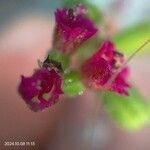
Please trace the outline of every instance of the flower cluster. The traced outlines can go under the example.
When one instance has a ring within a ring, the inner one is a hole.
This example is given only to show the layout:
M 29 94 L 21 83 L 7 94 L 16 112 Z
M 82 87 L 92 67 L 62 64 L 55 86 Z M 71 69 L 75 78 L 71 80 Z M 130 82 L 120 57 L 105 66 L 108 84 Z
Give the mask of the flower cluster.
M 80 68 L 79 72 L 81 77 L 80 81 L 72 82 L 70 83 L 78 83 L 78 87 L 80 82 L 84 83 L 85 87 L 89 87 L 93 89 L 99 90 L 103 90 L 105 89 L 116 92 L 123 95 L 128 95 L 128 90 L 129 86 L 126 80 L 128 73 L 128 68 L 126 67 L 121 70 L 117 75 L 117 76 L 114 80 L 111 85 L 105 88 L 107 84 L 115 74 L 117 70 L 125 61 L 123 54 L 119 53 L 116 48 L 114 44 L 109 40 L 105 40 L 99 50 L 90 58 L 84 61 Z M 34 74 L 30 77 L 26 77 L 22 76 L 20 84 L 18 89 L 20 94 L 24 100 L 29 106 L 33 111 L 38 111 L 48 107 L 56 103 L 61 95 L 65 94 L 62 87 L 64 82 L 65 76 L 65 68 L 61 66 L 63 66 L 63 61 L 60 60 L 59 57 L 52 55 L 53 57 L 48 56 L 46 60 L 42 64 L 41 68 L 35 70 Z M 54 35 L 53 51 L 57 51 L 59 55 L 65 55 L 68 57 L 74 53 L 75 53 L 77 48 L 83 43 L 93 36 L 99 30 L 95 26 L 91 19 L 87 15 L 87 9 L 82 5 L 78 5 L 73 8 L 69 8 L 57 9 L 55 13 L 55 19 L 56 23 Z M 74 79 L 72 79 L 67 82 L 64 83 L 68 83 Z M 73 77 L 77 80 L 79 78 Z M 69 68 L 66 69 L 69 70 Z

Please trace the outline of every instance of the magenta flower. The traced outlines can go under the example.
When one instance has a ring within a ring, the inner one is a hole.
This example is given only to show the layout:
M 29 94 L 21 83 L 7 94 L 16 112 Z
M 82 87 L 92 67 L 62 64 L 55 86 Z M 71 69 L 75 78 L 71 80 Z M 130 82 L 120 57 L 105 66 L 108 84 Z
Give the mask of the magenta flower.
M 107 61 L 104 59 L 100 57 L 97 57 L 93 56 L 93 57 L 89 59 L 84 62 L 81 68 L 81 75 L 84 82 L 88 87 L 98 89 L 102 89 L 104 84 L 107 82 L 111 75 L 111 72 L 110 67 Z
M 30 77 L 26 77 L 22 76 L 20 86 L 19 84 L 19 89 L 18 89 L 20 94 L 24 100 L 29 106 L 33 111 L 39 111 L 44 109 L 45 108 L 49 107 L 57 102 L 60 95 L 63 94 L 61 87 L 62 83 L 61 77 L 58 72 L 54 69 L 51 69 L 43 67 L 43 68 L 36 70 L 32 76 Z
M 54 43 L 54 47 L 58 48 L 57 49 L 69 54 L 71 53 L 85 41 L 87 40 L 97 32 L 97 30 L 94 25 L 94 24 L 86 15 L 86 9 L 83 5 L 79 5 L 74 8 L 69 9 L 63 8 L 65 9 L 57 9 L 57 11 L 55 13 L 56 25 Z
M 123 64 L 125 60 L 123 55 L 121 53 L 117 52 L 115 47 L 113 43 L 109 41 L 104 41 L 100 49 L 90 58 L 84 62 L 81 68 L 81 73 L 84 83 L 89 87 L 95 88 L 98 89 L 104 89 L 106 85 L 115 73 L 118 68 Z M 129 85 L 126 81 L 128 74 L 128 69 L 127 67 L 123 69 L 122 70 L 122 71 L 118 73 L 117 77 L 115 79 L 112 83 L 108 88 L 108 90 L 117 92 L 118 93 L 124 95 L 128 95 L 128 93 L 127 91 L 129 87 Z

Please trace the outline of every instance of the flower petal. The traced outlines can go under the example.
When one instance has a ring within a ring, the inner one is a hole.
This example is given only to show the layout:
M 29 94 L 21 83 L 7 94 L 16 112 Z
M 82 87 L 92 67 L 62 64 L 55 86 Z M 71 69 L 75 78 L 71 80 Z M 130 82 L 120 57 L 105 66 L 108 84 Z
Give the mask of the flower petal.
M 18 89 L 20 94 L 24 100 L 30 107 L 33 111 L 38 111 L 50 106 L 56 103 L 57 102 L 60 95 L 63 94 L 61 87 L 62 84 L 61 77 L 58 72 L 57 73 L 54 69 L 50 70 L 46 69 L 48 68 L 42 68 L 37 70 L 36 70 L 32 76 L 27 78 L 23 76 L 22 77 L 21 82 Z

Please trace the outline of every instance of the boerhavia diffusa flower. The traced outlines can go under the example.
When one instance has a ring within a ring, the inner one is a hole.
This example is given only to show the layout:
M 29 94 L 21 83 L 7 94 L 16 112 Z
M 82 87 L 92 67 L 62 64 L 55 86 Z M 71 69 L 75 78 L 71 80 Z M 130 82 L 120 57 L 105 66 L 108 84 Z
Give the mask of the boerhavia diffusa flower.
M 45 108 L 49 107 L 54 104 L 58 101 L 60 95 L 64 93 L 63 92 L 61 88 L 62 84 L 62 80 L 58 68 L 55 67 L 56 62 L 53 66 L 52 63 L 53 61 L 50 63 L 46 61 L 45 61 L 42 68 L 35 70 L 34 74 L 30 77 L 26 77 L 22 76 L 20 86 L 19 84 L 19 89 L 18 89 L 20 94 L 24 100 L 29 106 L 31 110 L 35 111 L 39 111 L 44 109 Z
M 84 62 L 81 68 L 81 72 L 82 78 L 84 82 L 88 87 L 98 89 L 104 89 L 107 84 L 110 80 L 115 74 L 117 70 L 125 61 L 123 54 L 119 53 L 116 49 L 114 44 L 112 42 L 108 41 L 104 41 L 102 45 L 98 51 L 90 58 Z M 108 90 L 117 92 L 118 93 L 124 95 L 128 95 L 128 92 L 129 84 L 126 82 L 128 74 L 128 68 L 126 67 L 120 71 L 114 80 L 108 88 Z
M 86 15 L 87 10 L 86 9 L 83 5 L 77 5 L 76 7 L 72 8 L 57 9 L 57 10 L 55 13 L 56 26 L 54 36 L 54 44 L 53 44 L 55 48 L 65 53 L 69 54 L 71 53 L 85 41 L 94 35 L 97 31 L 96 26 L 95 28 L 94 24 Z

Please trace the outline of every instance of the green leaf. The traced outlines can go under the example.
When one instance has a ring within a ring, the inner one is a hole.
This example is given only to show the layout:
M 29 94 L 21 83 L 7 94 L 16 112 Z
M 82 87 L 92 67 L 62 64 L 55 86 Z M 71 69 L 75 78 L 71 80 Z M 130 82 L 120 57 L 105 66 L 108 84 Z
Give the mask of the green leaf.
M 120 126 L 129 130 L 133 130 L 138 129 L 144 126 L 150 119 L 150 105 L 148 102 L 144 101 L 144 99 L 135 88 L 131 88 L 129 92 L 129 96 L 122 96 L 112 92 L 106 92 L 103 99 L 104 105 L 106 109 L 109 114 Z
M 53 50 L 51 51 L 50 51 L 48 55 L 49 59 L 55 60 L 56 61 L 60 63 L 61 63 L 63 70 L 64 70 L 68 67 L 69 63 L 69 57 L 65 55 L 60 52 Z
M 113 37 L 113 41 L 116 43 L 118 49 L 126 55 L 128 56 L 130 55 L 146 41 L 149 39 L 150 39 L 150 23 L 142 23 L 144 24 L 140 24 L 136 26 L 135 26 L 125 29 L 119 34 Z M 139 53 L 145 53 L 150 52 L 150 44 L 143 48 L 143 50 Z
M 72 72 L 69 72 L 64 75 L 63 88 L 64 93 L 69 96 L 73 96 L 80 95 L 82 94 L 84 90 L 84 86 L 81 81 L 80 78 L 79 73 L 75 71 L 70 71 Z

